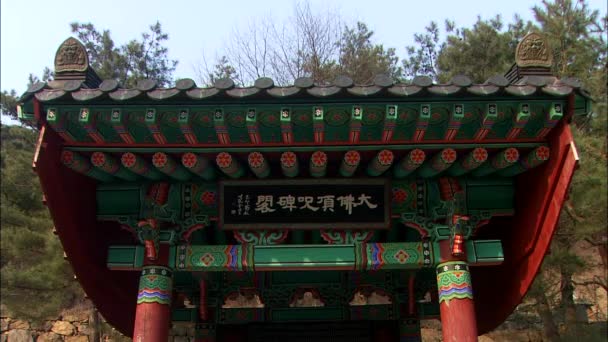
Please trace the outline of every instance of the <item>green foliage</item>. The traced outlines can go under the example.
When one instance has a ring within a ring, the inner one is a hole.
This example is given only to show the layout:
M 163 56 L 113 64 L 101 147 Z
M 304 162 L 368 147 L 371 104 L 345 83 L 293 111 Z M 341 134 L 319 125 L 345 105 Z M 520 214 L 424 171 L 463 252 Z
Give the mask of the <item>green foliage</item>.
M 584 80 L 590 77 L 592 73 L 596 70 L 597 64 L 606 58 L 606 42 L 603 36 L 606 31 L 606 18 L 601 23 L 598 10 L 591 11 L 585 1 L 558 0 L 552 1 L 542 0 L 542 6 L 536 6 L 532 9 L 542 31 L 548 38 L 554 54 L 554 62 L 553 71 L 560 76 L 577 76 Z
M 0 95 L 0 105 L 1 115 L 6 115 L 16 119 L 17 117 L 17 111 L 18 97 L 16 91 L 13 89 L 9 91 L 3 90 Z
M 367 25 L 359 21 L 354 28 L 346 27 L 341 39 L 338 43 L 340 50 L 340 54 L 338 68 L 340 74 L 350 76 L 357 84 L 369 84 L 377 74 L 387 74 L 395 78 L 399 76 L 401 70 L 398 66 L 398 59 L 394 48 L 385 49 L 382 44 L 373 44 L 372 39 L 374 32 L 368 29 Z
M 446 44 L 441 50 L 437 59 L 438 79 L 442 82 L 446 82 L 454 76 L 459 75 L 468 75 L 474 82 L 482 83 L 492 76 L 497 74 L 502 75 L 513 63 L 513 58 L 515 54 L 515 49 L 520 37 L 514 37 L 511 32 L 501 32 L 504 25 L 499 15 L 489 20 L 482 20 L 478 17 L 477 21 L 472 28 L 463 28 L 455 30 L 455 34 L 448 35 Z
M 408 57 L 402 61 L 403 65 L 404 75 L 407 78 L 412 78 L 416 76 L 428 76 L 434 79 L 438 78 L 437 60 L 441 51 L 445 47 L 445 43 L 440 43 L 440 33 L 438 25 L 434 20 L 429 25 L 425 27 L 425 33 L 414 33 L 414 42 L 418 45 L 406 47 Z M 452 30 L 452 23 L 446 21 L 446 29 L 448 32 Z
M 37 177 L 31 167 L 36 138 L 36 132 L 28 129 L 14 126 L 2 126 L 1 131 L 2 144 L 1 159 L 2 184 L 1 193 L 0 264 L 2 304 L 14 317 L 28 319 L 42 319 L 56 315 L 77 296 L 81 295 L 77 285 L 71 278 L 71 270 L 62 257 L 62 248 L 58 239 L 52 232 L 53 224 L 45 207 L 43 206 L 41 192 Z
M 117 79 L 124 87 L 134 87 L 139 79 L 155 79 L 159 86 L 167 86 L 173 81 L 172 75 L 176 68 L 178 62 L 168 58 L 168 49 L 164 44 L 168 39 L 168 35 L 162 31 L 161 25 L 158 21 L 149 27 L 149 31 L 142 33 L 140 40 L 134 39 L 121 46 L 117 47 L 110 34 L 109 30 L 98 31 L 92 23 L 81 23 L 75 22 L 71 24 L 72 33 L 77 33 L 78 38 L 82 41 L 88 51 L 90 64 L 102 79 Z

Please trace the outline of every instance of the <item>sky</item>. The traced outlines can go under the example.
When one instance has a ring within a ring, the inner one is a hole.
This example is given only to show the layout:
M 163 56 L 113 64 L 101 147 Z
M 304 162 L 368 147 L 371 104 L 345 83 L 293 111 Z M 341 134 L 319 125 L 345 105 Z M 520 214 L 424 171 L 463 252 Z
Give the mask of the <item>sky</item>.
M 225 48 L 225 43 L 235 29 L 243 29 L 257 20 L 271 18 L 279 22 L 290 19 L 296 0 L 231 0 L 195 1 L 175 0 L 171 1 L 151 0 L 143 1 L 115 0 L 92 1 L 72 0 L 1 0 L 0 5 L 1 61 L 0 72 L 0 86 L 2 90 L 15 89 L 19 95 L 26 90 L 27 78 L 30 72 L 40 76 L 45 66 L 52 67 L 56 50 L 65 39 L 72 35 L 69 24 L 75 21 L 92 23 L 99 29 L 109 29 L 116 44 L 121 45 L 147 31 L 149 25 L 159 20 L 165 32 L 170 35 L 167 44 L 170 58 L 179 61 L 174 77 L 196 79 L 195 67 L 203 56 L 211 60 Z M 442 22 L 446 17 L 454 20 L 458 26 L 470 27 L 479 15 L 483 18 L 489 18 L 500 13 L 507 23 L 518 13 L 525 19 L 533 19 L 531 8 L 541 1 L 523 0 L 458 0 L 395 1 L 381 0 L 309 0 L 313 10 L 329 10 L 338 11 L 347 23 L 364 22 L 375 32 L 374 41 L 396 49 L 401 58 L 405 57 L 405 46 L 412 45 L 414 33 L 421 32 L 432 19 Z M 606 0 L 589 0 L 590 7 L 605 15 L 607 5 Z

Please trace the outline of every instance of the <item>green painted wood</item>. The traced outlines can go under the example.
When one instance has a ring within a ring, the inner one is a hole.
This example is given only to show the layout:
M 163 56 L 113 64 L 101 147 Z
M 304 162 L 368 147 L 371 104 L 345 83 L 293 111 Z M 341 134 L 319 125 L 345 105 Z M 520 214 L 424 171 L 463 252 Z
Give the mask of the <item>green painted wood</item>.
M 420 149 L 414 149 L 407 154 L 394 169 L 394 176 L 397 178 L 404 178 L 409 175 L 419 167 L 420 167 L 426 158 L 426 155 L 424 151 Z
M 121 221 L 130 217 L 141 217 L 140 212 L 142 205 L 142 190 L 140 184 L 123 184 L 117 185 L 98 185 L 96 193 L 96 204 L 97 218 L 100 220 L 110 220 Z
M 495 155 L 489 160 L 470 173 L 476 177 L 486 176 L 491 174 L 497 171 L 508 167 L 516 163 L 519 159 L 519 151 L 515 148 L 511 147 L 501 151 Z
M 165 153 L 161 152 L 156 152 L 152 157 L 152 163 L 158 170 L 174 179 L 182 181 L 186 181 L 192 178 L 192 174 L 183 166 L 174 161 L 170 156 Z
M 546 146 L 540 146 L 531 151 L 523 158 L 519 160 L 519 162 L 511 166 L 498 171 L 497 174 L 504 177 L 511 177 L 515 176 L 540 165 L 548 160 L 550 156 L 550 149 Z
M 454 164 L 448 169 L 447 173 L 452 176 L 461 176 L 477 168 L 487 160 L 488 154 L 485 148 L 478 147 L 469 152 L 464 158 L 460 158 L 460 160 Z
M 394 154 L 389 149 L 384 149 L 377 153 L 376 155 L 368 165 L 367 170 L 367 174 L 371 176 L 379 176 L 389 169 L 393 163 L 394 159 Z
M 512 211 L 515 205 L 515 184 L 512 178 L 493 177 L 489 178 L 466 178 L 467 210 L 498 210 L 503 209 Z
M 486 265 L 499 264 L 504 261 L 504 255 L 501 240 L 481 240 L 477 241 L 473 240 L 474 241 L 466 241 L 467 261 L 469 265 L 477 266 Z
M 112 270 L 138 270 L 143 267 L 144 255 L 144 246 L 110 246 L 108 251 L 107 264 L 108 268 Z
M 299 269 L 314 269 L 331 268 L 338 269 L 340 268 L 353 269 L 355 264 L 355 255 L 353 245 L 341 245 L 337 246 L 329 245 L 279 245 L 275 246 L 255 246 L 254 250 L 255 256 L 254 255 L 255 268 L 259 270 L 276 270 Z
M 152 167 L 150 163 L 140 156 L 134 153 L 130 152 L 125 152 L 121 157 L 121 164 L 127 169 L 132 172 L 142 176 L 150 180 L 159 180 L 166 177 L 159 171 Z
M 435 154 L 432 158 L 426 161 L 417 171 L 417 173 L 420 177 L 427 178 L 435 176 L 447 169 L 457 160 L 457 153 L 455 149 L 450 148 L 446 148 Z
M 115 178 L 108 174 L 97 169 L 93 167 L 88 159 L 78 153 L 66 150 L 63 150 L 61 154 L 61 161 L 64 165 L 73 170 L 77 172 L 98 180 L 102 182 L 111 182 L 115 180 Z
M 211 181 L 216 179 L 216 174 L 208 159 L 194 153 L 189 152 L 182 155 L 181 161 L 183 166 L 191 172 L 196 175 L 207 181 Z
M 94 152 L 91 156 L 90 160 L 93 166 L 104 172 L 123 180 L 128 181 L 137 181 L 140 177 L 126 168 L 115 158 L 111 155 L 103 152 Z
M 457 150 L 464 150 L 479 147 L 480 143 L 451 144 L 443 143 L 424 144 L 404 144 L 392 145 L 388 144 L 376 145 L 356 145 L 357 151 L 376 151 L 382 149 L 386 149 L 394 151 L 408 150 L 412 150 L 417 148 L 425 150 L 431 150 L 444 148 L 450 146 Z M 251 146 L 245 146 L 241 147 L 163 147 L 162 151 L 166 153 L 177 153 L 196 152 L 200 153 L 241 152 L 251 150 Z M 156 147 L 114 147 L 102 146 L 94 147 L 72 146 L 68 146 L 64 149 L 71 151 L 89 152 L 93 151 L 114 152 L 154 153 L 160 150 Z M 490 149 L 495 149 L 512 147 L 519 148 L 533 148 L 546 144 L 541 141 L 529 141 L 527 142 L 500 143 L 494 142 L 489 143 L 484 142 L 483 147 Z M 285 147 L 281 146 L 273 147 L 257 147 L 256 145 L 255 150 L 261 152 L 283 152 L 287 150 L 295 152 L 313 152 L 318 149 L 318 146 L 295 146 Z M 323 145 L 323 151 L 338 151 L 345 152 L 353 148 L 351 145 L 330 145 Z

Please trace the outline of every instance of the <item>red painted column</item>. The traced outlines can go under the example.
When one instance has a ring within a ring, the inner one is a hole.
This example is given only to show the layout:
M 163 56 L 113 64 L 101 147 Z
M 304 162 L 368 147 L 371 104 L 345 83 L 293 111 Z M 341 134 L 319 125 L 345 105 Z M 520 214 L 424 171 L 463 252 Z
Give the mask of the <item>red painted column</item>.
M 145 266 L 142 270 L 139 286 L 135 321 L 133 337 L 133 341 L 138 342 L 166 342 L 168 338 L 170 324 L 171 314 L 170 306 L 171 302 L 172 280 L 172 272 L 170 268 L 159 266 Z
M 473 297 L 471 277 L 467 263 L 463 260 L 464 256 L 458 257 L 453 257 L 451 251 L 448 240 L 440 242 L 441 250 L 441 262 L 436 268 L 437 273 L 438 291 L 440 307 L 440 314 L 442 325 L 443 341 L 464 342 L 471 342 L 478 341 L 478 337 Z

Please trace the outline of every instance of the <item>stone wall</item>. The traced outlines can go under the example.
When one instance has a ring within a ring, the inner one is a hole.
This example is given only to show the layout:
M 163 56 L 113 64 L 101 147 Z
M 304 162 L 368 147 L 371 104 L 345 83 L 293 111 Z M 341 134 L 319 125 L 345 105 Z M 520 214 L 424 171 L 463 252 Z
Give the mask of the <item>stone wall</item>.
M 49 320 L 40 325 L 32 324 L 30 322 L 22 320 L 16 320 L 6 317 L 1 317 L 1 333 L 0 342 L 57 342 L 61 341 L 72 342 L 89 342 L 89 335 L 91 335 L 88 324 L 88 315 L 85 311 L 84 315 L 64 316 L 59 320 Z
M 93 342 L 116 342 L 131 341 L 131 339 L 125 337 L 106 323 L 101 316 L 96 313 L 92 308 L 92 304 L 88 301 L 73 308 L 64 311 L 55 319 L 38 322 L 15 319 L 6 316 L 0 317 L 1 329 L 0 342 Z M 96 332 L 93 325 L 97 326 L 97 332 Z

